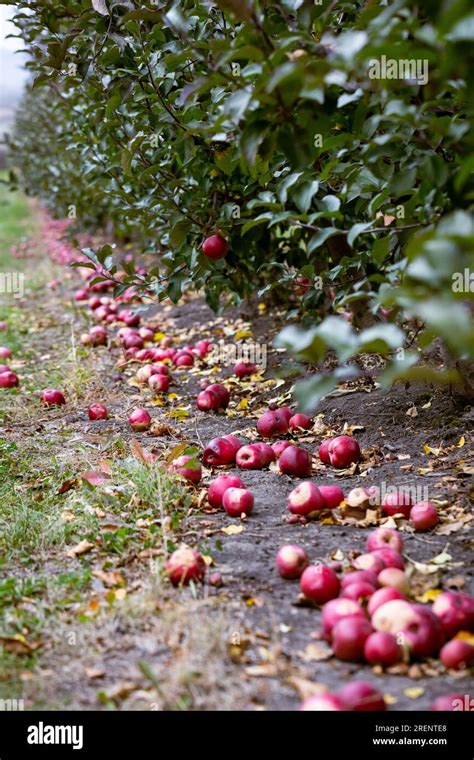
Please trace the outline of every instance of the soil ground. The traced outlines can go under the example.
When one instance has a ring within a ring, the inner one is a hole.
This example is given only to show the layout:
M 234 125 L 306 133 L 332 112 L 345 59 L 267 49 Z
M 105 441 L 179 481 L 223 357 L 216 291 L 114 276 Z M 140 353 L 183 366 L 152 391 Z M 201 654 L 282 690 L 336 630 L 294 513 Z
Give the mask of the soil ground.
M 89 313 L 75 305 L 71 296 L 78 285 L 78 274 L 50 262 L 45 249 L 20 262 L 28 278 L 25 298 L 5 300 L 0 314 L 12 327 L 1 341 L 8 345 L 20 337 L 12 366 L 23 381 L 19 391 L 2 391 L 0 439 L 4 486 L 0 516 L 0 606 L 3 616 L 0 631 L 0 698 L 24 698 L 27 709 L 296 709 L 303 697 L 323 687 L 335 688 L 357 678 L 373 682 L 384 694 L 391 710 L 427 709 L 435 697 L 446 692 L 472 693 L 470 673 L 449 673 L 435 660 L 393 667 L 390 671 L 337 661 L 319 637 L 320 610 L 300 602 L 297 583 L 281 580 L 273 567 L 276 550 L 284 543 L 301 543 L 313 560 L 348 561 L 363 550 L 367 533 L 380 522 L 380 514 L 361 515 L 339 510 L 303 525 L 287 523 L 286 498 L 297 482 L 271 470 L 238 472 L 255 496 L 255 511 L 243 524 L 209 508 L 203 491 L 213 474 L 205 469 L 203 483 L 189 498 L 186 488 L 167 489 L 167 518 L 132 492 L 126 506 L 106 484 L 93 488 L 80 477 L 86 470 L 99 471 L 103 461 L 140 459 L 140 447 L 164 454 L 183 441 L 201 445 L 216 435 L 238 432 L 244 440 L 255 438 L 255 418 L 272 402 L 286 403 L 292 383 L 276 377 L 283 356 L 272 347 L 273 336 L 287 319 L 284 310 L 244 306 L 216 317 L 198 297 L 179 305 L 152 306 L 145 318 L 160 322 L 159 330 L 182 345 L 204 337 L 231 343 L 248 339 L 268 346 L 268 367 L 260 379 L 239 383 L 222 364 L 173 371 L 175 396 L 160 405 L 130 381 L 134 373 L 117 371 L 118 346 L 83 349 L 78 336 L 91 324 Z M 454 402 L 447 392 L 428 387 L 395 387 L 384 393 L 370 379 L 357 386 L 344 386 L 317 407 L 314 429 L 296 438 L 315 454 L 323 436 L 352 430 L 363 448 L 363 461 L 354 471 L 333 471 L 314 460 L 313 481 L 339 484 L 345 493 L 360 485 L 408 485 L 428 490 L 422 494 L 438 505 L 443 519 L 435 532 L 413 534 L 405 521 L 396 521 L 404 532 L 406 557 L 414 596 L 428 602 L 440 588 L 472 590 L 472 506 L 469 500 L 473 468 L 468 456 L 474 410 Z M 199 547 L 223 578 L 223 585 L 171 590 L 161 571 L 164 547 L 184 541 Z M 194 401 L 202 377 L 227 378 L 233 399 L 227 413 L 207 414 L 196 411 Z M 154 433 L 132 434 L 126 421 L 130 409 L 144 405 L 158 424 Z M 37 401 L 40 388 L 62 386 L 68 399 L 66 407 L 45 411 Z M 110 420 L 90 423 L 85 412 L 92 401 L 107 402 Z M 138 481 L 122 475 L 122 491 Z M 73 552 L 82 540 L 91 544 L 84 553 Z

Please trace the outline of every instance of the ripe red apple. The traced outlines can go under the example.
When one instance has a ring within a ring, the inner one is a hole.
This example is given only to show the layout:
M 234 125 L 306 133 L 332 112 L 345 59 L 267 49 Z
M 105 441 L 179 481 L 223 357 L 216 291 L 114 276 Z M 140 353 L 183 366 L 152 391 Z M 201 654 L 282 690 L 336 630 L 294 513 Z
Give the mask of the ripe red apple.
M 437 653 L 443 641 L 443 635 L 441 625 L 435 614 L 425 605 L 419 604 L 414 604 L 401 600 L 392 600 L 378 607 L 372 617 L 372 624 L 376 630 L 386 631 L 397 636 L 401 634 L 408 646 L 415 656 L 424 657 L 433 655 Z
M 384 563 L 386 567 L 392 567 L 402 569 L 404 568 L 404 563 L 403 559 L 399 553 L 388 546 L 378 549 L 373 550 L 371 554 L 381 559 Z
M 417 502 L 412 508 L 410 512 L 410 521 L 416 531 L 425 531 L 436 526 L 439 522 L 439 517 L 437 509 L 433 505 L 428 502 Z
M 49 388 L 41 391 L 40 397 L 44 404 L 48 406 L 60 405 L 64 405 L 66 402 L 63 393 L 57 390 Z
M 207 389 L 200 392 L 197 396 L 196 401 L 196 405 L 200 411 L 211 411 L 209 410 L 217 411 L 221 406 L 221 400 L 219 396 L 215 393 Z
M 360 555 L 354 560 L 353 564 L 356 569 L 361 570 L 370 570 L 377 575 L 380 571 L 386 567 L 384 560 L 379 556 L 377 556 L 373 553 L 365 553 Z
M 447 638 L 452 638 L 461 630 L 474 631 L 474 598 L 464 592 L 452 592 L 444 592 L 435 599 L 432 609 L 434 613 L 440 621 Z
M 450 694 L 448 695 L 443 695 L 435 699 L 431 707 L 431 711 L 472 711 L 471 702 L 469 695 L 463 694 Z
M 141 384 L 146 384 L 151 376 L 157 373 L 153 369 L 152 365 L 148 364 L 139 368 L 136 373 L 135 378 L 136 381 Z
M 325 504 L 325 508 L 329 509 L 333 509 L 338 507 L 344 500 L 344 495 L 342 491 L 339 487 L 335 486 L 319 486 L 319 490 L 324 500 Z
M 377 574 L 370 570 L 360 570 L 347 573 L 342 577 L 341 582 L 341 587 L 344 589 L 353 583 L 365 582 L 376 588 L 378 584 L 377 578 Z
M 294 414 L 294 412 L 291 408 L 287 407 L 282 407 L 278 409 L 279 412 L 284 415 L 288 423 L 291 418 Z
M 321 563 L 309 566 L 305 569 L 300 580 L 300 589 L 306 598 L 321 605 L 338 596 L 340 588 L 340 583 L 336 574 L 332 569 Z
M 228 243 L 220 234 L 215 234 L 203 240 L 202 251 L 205 256 L 213 260 L 217 260 L 225 257 L 228 251 Z
M 371 597 L 368 604 L 368 614 L 372 617 L 377 609 L 389 601 L 398 600 L 406 600 L 405 595 L 399 590 L 392 587 L 385 587 L 377 590 Z
M 378 549 L 388 546 L 396 552 L 401 553 L 403 549 L 403 540 L 399 532 L 391 528 L 385 527 L 382 526 L 372 531 L 369 535 L 366 542 L 366 549 L 368 553 Z
M 230 394 L 227 388 L 222 384 L 218 383 L 214 383 L 207 386 L 206 391 L 214 393 L 219 397 L 220 401 L 220 406 L 225 409 L 228 405 L 230 400 Z
M 150 415 L 145 409 L 141 408 L 136 408 L 130 415 L 128 419 L 129 424 L 133 430 L 139 432 L 148 430 L 151 426 L 152 420 Z
M 338 695 L 350 711 L 382 711 L 386 709 L 386 705 L 382 694 L 368 682 L 358 681 L 354 681 L 346 684 L 338 691 Z
M 314 512 L 325 508 L 325 503 L 322 495 L 317 487 L 310 481 L 305 481 L 292 490 L 288 498 L 288 510 L 294 514 L 306 516 Z
M 339 469 L 346 468 L 351 464 L 359 461 L 361 454 L 358 442 L 354 438 L 344 435 L 335 438 L 331 441 L 328 447 L 328 452 L 331 465 Z
M 181 455 L 172 462 L 170 466 L 170 470 L 183 477 L 194 484 L 198 484 L 200 482 L 202 475 L 202 469 L 200 464 L 194 456 L 186 455 Z
M 0 330 L 6 330 L 8 328 L 8 324 L 6 322 L 2 321 L 0 323 Z
M 215 508 L 219 508 L 222 507 L 222 499 L 225 492 L 229 487 L 238 488 L 245 488 L 245 485 L 239 477 L 227 474 L 224 474 L 219 476 L 209 484 L 207 497 L 210 505 Z
M 206 466 L 220 466 L 234 463 L 236 459 L 236 455 L 241 446 L 240 440 L 232 436 L 225 436 L 212 439 L 207 443 L 203 453 L 203 461 Z
M 272 447 L 265 443 L 261 442 L 256 442 L 251 445 L 259 449 L 263 456 L 264 462 L 265 465 L 271 463 L 269 462 L 275 461 L 276 457 L 275 453 Z
M 282 578 L 293 580 L 299 578 L 304 570 L 309 564 L 309 559 L 307 553 L 301 546 L 294 544 L 288 544 L 280 547 L 276 555 L 276 564 L 278 571 Z
M 0 364 L 0 374 L 11 371 L 9 366 L 4 364 Z
M 88 415 L 90 420 L 104 420 L 108 419 L 108 412 L 106 407 L 104 404 L 96 403 L 89 406 L 88 411 Z
M 201 554 L 187 546 L 183 546 L 174 551 L 166 563 L 165 566 L 169 579 L 173 586 L 186 585 L 191 581 L 202 581 L 205 575 L 206 567 L 205 562 Z
M 156 373 L 151 375 L 148 379 L 148 386 L 153 393 L 156 394 L 167 392 L 169 389 L 170 380 L 168 376 L 164 374 L 160 374 Z
M 331 600 L 324 604 L 322 611 L 322 617 L 323 633 L 326 639 L 331 640 L 332 630 L 337 623 L 344 618 L 353 617 L 359 617 L 366 620 L 367 618 L 362 606 L 353 600 L 339 597 Z
M 356 601 L 362 601 L 371 597 L 375 591 L 375 587 L 366 581 L 357 581 L 346 586 L 342 591 L 341 596 Z
M 291 417 L 288 423 L 289 430 L 302 429 L 310 429 L 313 425 L 311 418 L 306 415 L 301 413 L 297 413 Z
M 175 363 L 176 367 L 190 367 L 194 365 L 194 359 L 191 354 L 186 352 L 175 356 Z
M 260 447 L 254 444 L 250 444 L 241 447 L 236 454 L 236 462 L 237 466 L 243 469 L 262 469 L 268 462 L 264 452 Z
M 333 652 L 337 658 L 346 661 L 359 661 L 363 659 L 364 648 L 366 640 L 373 631 L 372 626 L 369 621 L 358 616 L 344 617 L 333 627 L 331 640 Z
M 0 358 L 4 359 L 8 359 L 12 357 L 12 350 L 6 347 L 0 347 Z
M 100 325 L 96 325 L 91 327 L 88 334 L 91 340 L 91 344 L 95 347 L 101 345 L 106 345 L 107 343 L 108 335 L 107 331 L 104 327 Z
M 252 511 L 254 506 L 254 498 L 252 493 L 246 488 L 229 487 L 223 494 L 222 503 L 225 510 L 231 517 L 239 517 L 243 514 L 249 515 Z
M 469 668 L 474 662 L 474 647 L 467 641 L 460 639 L 453 639 L 443 646 L 440 652 L 440 660 L 447 669 L 462 670 Z
M 254 363 L 241 361 L 235 364 L 234 369 L 234 374 L 240 379 L 251 375 L 257 372 L 257 367 Z
M 346 707 L 338 696 L 329 692 L 327 693 L 313 695 L 305 699 L 301 705 L 300 710 L 303 711 L 344 711 L 348 709 Z
M 146 342 L 150 342 L 153 341 L 154 337 L 154 330 L 148 327 L 144 326 L 139 329 L 139 334 L 142 339 Z
M 402 659 L 403 652 L 394 635 L 388 632 L 381 631 L 377 631 L 369 635 L 364 646 L 364 656 L 366 661 L 370 664 L 379 664 L 383 666 L 388 667 L 397 663 Z
M 124 337 L 122 343 L 125 349 L 134 349 L 138 350 L 143 348 L 143 340 L 137 335 L 133 334 L 129 334 Z
M 293 445 L 283 451 L 279 459 L 279 467 L 281 472 L 290 476 L 303 477 L 309 477 L 311 474 L 312 463 L 310 454 L 306 450 Z
M 325 464 L 330 464 L 329 451 L 329 446 L 333 439 L 329 438 L 324 440 L 319 447 L 318 451 L 318 455 L 321 462 Z
M 409 585 L 408 580 L 403 570 L 393 567 L 386 567 L 378 575 L 378 583 L 383 587 L 390 587 L 395 588 L 404 594 L 409 593 Z
M 153 370 L 153 374 L 159 374 L 168 376 L 170 375 L 170 371 L 168 367 L 164 364 L 159 362 L 155 363 L 154 362 L 151 366 Z
M 382 509 L 384 513 L 390 516 L 398 514 L 402 514 L 403 516 L 408 518 L 413 504 L 409 493 L 405 491 L 401 490 L 396 492 L 387 494 L 384 498 L 382 504 Z
M 0 373 L 0 388 L 11 388 L 19 386 L 19 380 L 18 376 L 14 372 L 7 370 L 7 371 Z
M 345 502 L 351 507 L 363 510 L 367 510 L 371 504 L 369 491 L 365 488 L 361 487 L 356 487 L 358 488 L 351 489 L 345 498 Z
M 288 421 L 281 411 L 276 410 L 274 411 L 269 411 L 260 416 L 257 422 L 257 429 L 260 435 L 268 438 L 286 434 L 288 431 Z
M 292 445 L 294 445 L 289 442 L 291 441 L 284 440 L 280 440 L 282 441 L 277 441 L 272 444 L 271 446 L 275 454 L 276 458 L 279 458 L 284 450 L 288 447 Z

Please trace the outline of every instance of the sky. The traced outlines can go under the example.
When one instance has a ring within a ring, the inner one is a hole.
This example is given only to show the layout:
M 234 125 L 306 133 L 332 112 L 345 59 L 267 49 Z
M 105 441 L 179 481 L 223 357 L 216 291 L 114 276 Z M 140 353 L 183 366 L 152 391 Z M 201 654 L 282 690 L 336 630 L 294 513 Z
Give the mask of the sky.
M 7 34 L 15 33 L 15 28 L 9 20 L 15 11 L 13 6 L 0 5 L 0 136 L 8 129 L 11 123 L 15 107 L 21 95 L 27 75 L 23 67 L 24 56 L 14 52 L 22 47 L 21 39 L 6 39 Z

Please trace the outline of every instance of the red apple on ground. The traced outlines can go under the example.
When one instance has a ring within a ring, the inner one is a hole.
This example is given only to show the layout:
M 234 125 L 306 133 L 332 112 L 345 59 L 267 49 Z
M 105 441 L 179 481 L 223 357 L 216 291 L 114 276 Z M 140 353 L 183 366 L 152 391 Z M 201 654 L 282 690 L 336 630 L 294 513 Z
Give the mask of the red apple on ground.
M 364 648 L 366 640 L 373 631 L 373 628 L 369 621 L 358 616 L 346 617 L 339 621 L 333 628 L 331 640 L 333 650 L 336 657 L 341 660 L 354 662 L 362 660 L 364 655 Z
M 327 602 L 322 609 L 322 617 L 323 633 L 326 639 L 331 640 L 332 630 L 337 623 L 344 618 L 353 617 L 359 617 L 365 620 L 367 619 L 366 615 L 362 607 L 354 600 L 338 597 Z
M 456 592 L 444 592 L 435 599 L 432 609 L 440 621 L 447 638 L 453 638 L 460 630 L 474 631 L 474 598 L 463 592 Z
M 320 605 L 324 604 L 338 595 L 340 588 L 340 582 L 335 572 L 324 564 L 320 563 L 305 568 L 300 580 L 300 589 L 306 598 Z
M 384 513 L 390 516 L 398 514 L 402 514 L 403 516 L 408 518 L 413 504 L 409 493 L 402 490 L 396 492 L 387 494 L 384 498 L 382 504 L 382 509 Z
M 382 694 L 374 687 L 370 683 L 361 681 L 356 681 L 345 684 L 338 692 L 338 695 L 350 711 L 382 711 L 386 709 L 386 705 Z
M 371 552 L 377 549 L 384 548 L 387 546 L 399 553 L 401 553 L 403 549 L 403 539 L 400 533 L 396 530 L 382 526 L 372 531 L 369 535 L 366 542 L 366 548 L 367 552 Z
M 262 453 L 265 466 L 271 462 L 276 460 L 276 456 L 274 451 L 273 451 L 272 447 L 265 443 L 261 442 L 256 442 L 251 445 L 256 447 Z
M 222 503 L 225 510 L 231 517 L 239 517 L 243 514 L 247 515 L 252 512 L 254 505 L 254 498 L 252 493 L 246 488 L 239 488 L 231 487 L 223 493 Z
M 339 487 L 335 486 L 319 486 L 319 490 L 324 500 L 325 504 L 325 508 L 329 509 L 333 509 L 338 507 L 344 500 L 344 495 L 342 491 Z
M 397 589 L 392 587 L 385 587 L 377 590 L 371 597 L 368 604 L 368 612 L 370 616 L 373 616 L 376 610 L 387 602 L 395 600 L 406 600 L 405 595 Z
M 400 635 L 415 656 L 422 657 L 431 656 L 437 653 L 443 641 L 443 635 L 441 625 L 435 615 L 426 605 L 418 604 L 411 604 L 402 600 L 392 600 L 378 607 L 372 617 L 372 624 L 376 630 L 386 631 L 395 635 L 400 643 Z
M 245 485 L 239 477 L 227 474 L 224 474 L 219 476 L 209 484 L 207 497 L 210 505 L 215 508 L 219 508 L 222 507 L 222 502 L 223 496 L 226 490 L 231 487 L 238 488 L 245 488 Z
M 170 466 L 170 470 L 183 477 L 194 484 L 198 484 L 200 482 L 202 475 L 202 469 L 200 464 L 195 457 L 188 455 L 182 455 L 175 459 Z
M 7 370 L 7 371 L 0 373 L 0 388 L 11 388 L 19 386 L 19 380 L 18 376 L 14 372 Z
M 284 415 L 288 423 L 291 418 L 294 414 L 294 412 L 291 408 L 287 407 L 282 407 L 278 409 L 279 412 Z
M 175 367 L 192 367 L 194 364 L 194 360 L 193 356 L 189 353 L 183 353 L 176 356 L 175 359 Z
M 240 379 L 251 375 L 257 372 L 257 367 L 254 363 L 241 361 L 235 364 L 234 369 L 234 374 Z
M 447 669 L 462 670 L 469 668 L 474 662 L 474 647 L 466 641 L 461 639 L 453 639 L 442 647 L 440 654 L 441 661 Z
M 135 432 L 140 432 L 148 430 L 151 426 L 152 421 L 151 417 L 147 411 L 142 408 L 138 408 L 131 413 L 128 419 L 129 424 Z
M 288 498 L 288 510 L 294 514 L 306 516 L 314 512 L 325 508 L 325 503 L 322 495 L 317 487 L 310 481 L 305 481 L 292 490 Z
M 220 234 L 215 234 L 203 240 L 202 251 L 205 256 L 213 260 L 217 260 L 225 257 L 228 251 L 228 243 Z
M 369 635 L 364 646 L 364 656 L 367 662 L 372 665 L 379 664 L 385 667 L 388 667 L 397 663 L 402 659 L 403 651 L 394 635 L 388 632 L 381 631 L 377 631 Z
M 318 455 L 321 462 L 325 464 L 330 464 L 329 451 L 329 446 L 333 439 L 329 438 L 324 440 L 319 447 L 318 451 Z
M 294 445 L 289 442 L 291 441 L 284 440 L 280 440 L 282 441 L 277 441 L 271 445 L 272 448 L 275 454 L 276 458 L 279 458 L 284 450 L 288 447 L 292 445 Z
M 235 463 L 237 451 L 242 448 L 239 440 L 232 436 L 214 438 L 208 442 L 203 452 L 203 461 L 206 466 L 220 466 Z
M 108 419 L 108 412 L 106 407 L 104 404 L 96 403 L 89 406 L 88 411 L 88 415 L 90 420 L 104 420 Z
M 279 459 L 279 466 L 282 473 L 292 476 L 301 477 L 309 477 L 311 474 L 312 463 L 310 454 L 304 449 L 292 445 L 283 451 Z
M 350 436 L 343 435 L 335 438 L 331 441 L 328 447 L 329 460 L 332 466 L 339 469 L 346 468 L 351 464 L 359 461 L 361 454 L 358 442 Z
M 341 596 L 356 601 L 362 601 L 371 597 L 376 590 L 374 586 L 365 581 L 357 581 L 346 586 L 343 590 Z
M 183 546 L 174 551 L 166 563 L 165 566 L 169 579 L 174 586 L 186 585 L 191 581 L 202 581 L 205 575 L 206 567 L 204 560 L 201 554 L 187 546 Z
M 378 585 L 377 574 L 370 570 L 359 570 L 347 573 L 343 576 L 341 582 L 341 586 L 343 589 L 352 584 L 357 582 L 366 582 L 375 587 L 375 589 Z
M 416 531 L 426 531 L 436 526 L 439 522 L 439 517 L 437 509 L 433 505 L 428 502 L 417 502 L 412 508 L 410 512 L 410 521 Z
M 313 424 L 311 418 L 304 414 L 298 413 L 291 417 L 288 423 L 288 426 L 291 431 L 299 429 L 303 429 L 307 430 L 311 428 Z
M 269 438 L 277 436 L 284 435 L 288 432 L 288 421 L 281 411 L 276 410 L 274 411 L 269 411 L 260 416 L 257 422 L 257 429 L 260 435 Z
M 12 357 L 12 350 L 6 347 L 0 347 L 0 358 L 3 359 L 8 359 Z
M 219 397 L 220 401 L 220 406 L 225 409 L 228 405 L 230 400 L 230 393 L 224 385 L 220 383 L 215 383 L 207 386 L 206 391 L 214 393 Z
M 49 388 L 41 391 L 40 397 L 43 403 L 48 406 L 60 405 L 64 405 L 66 402 L 63 393 L 59 391 L 54 389 Z
M 282 578 L 289 579 L 296 579 L 300 577 L 303 571 L 309 564 L 309 559 L 307 553 L 301 546 L 294 544 L 288 544 L 281 547 L 276 554 L 276 564 L 278 571 Z
M 261 469 L 268 464 L 268 458 L 262 448 L 255 444 L 249 444 L 241 447 L 236 454 L 236 463 L 239 468 L 246 469 Z
M 201 411 L 216 411 L 221 408 L 221 400 L 219 396 L 215 393 L 207 389 L 200 392 L 197 396 L 196 400 L 196 404 L 197 408 Z
M 380 571 L 386 567 L 386 565 L 384 561 L 381 557 L 377 556 L 373 553 L 365 553 L 360 555 L 354 560 L 353 564 L 356 569 L 361 570 L 370 570 L 377 575 Z
M 309 697 L 301 704 L 300 711 L 344 711 L 348 709 L 337 695 L 329 693 L 317 694 Z
M 381 559 L 384 563 L 386 567 L 393 567 L 401 569 L 405 568 L 403 559 L 399 553 L 388 546 L 384 547 L 379 549 L 372 550 L 371 554 Z
M 148 386 L 153 393 L 156 394 L 167 392 L 169 389 L 170 380 L 168 376 L 164 374 L 160 374 L 156 373 L 151 375 L 148 379 Z
M 387 567 L 378 573 L 378 583 L 383 587 L 390 587 L 395 588 L 405 595 L 409 592 L 409 585 L 408 580 L 403 570 L 393 567 Z

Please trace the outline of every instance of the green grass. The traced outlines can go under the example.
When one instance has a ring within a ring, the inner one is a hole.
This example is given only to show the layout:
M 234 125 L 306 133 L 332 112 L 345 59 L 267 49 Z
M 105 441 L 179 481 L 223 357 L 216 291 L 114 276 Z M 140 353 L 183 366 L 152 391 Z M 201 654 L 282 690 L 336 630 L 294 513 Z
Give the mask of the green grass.
M 10 254 L 11 246 L 19 242 L 34 231 L 35 225 L 35 216 L 27 199 L 21 192 L 11 192 L 6 183 L 7 172 L 0 172 L 0 270 L 17 271 L 24 268 L 24 262 L 20 259 L 13 258 Z

